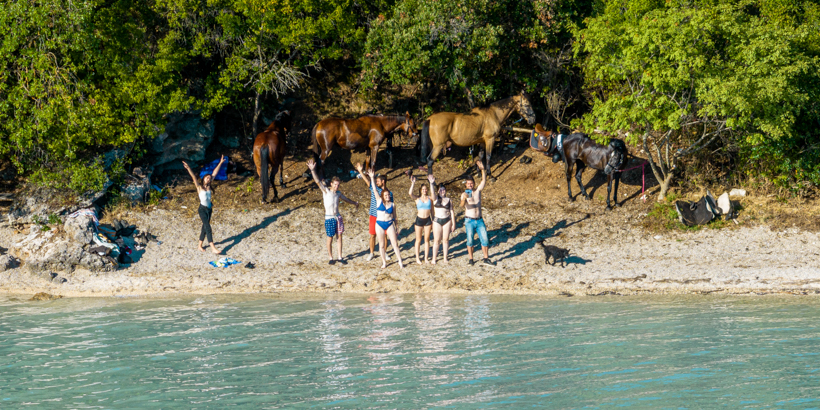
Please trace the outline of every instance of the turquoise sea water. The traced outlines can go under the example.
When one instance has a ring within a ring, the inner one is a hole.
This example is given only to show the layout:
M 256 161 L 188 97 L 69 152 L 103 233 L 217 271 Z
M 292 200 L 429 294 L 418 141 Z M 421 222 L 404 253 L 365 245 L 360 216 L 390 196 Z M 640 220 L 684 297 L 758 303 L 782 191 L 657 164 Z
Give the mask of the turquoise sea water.
M 612 408 L 820 408 L 820 299 L 765 297 L 648 297 L 565 298 L 378 294 L 374 295 L 295 295 L 267 297 L 192 297 L 169 299 L 67 299 L 37 303 L 0 296 L 0 408 L 523 408 Z

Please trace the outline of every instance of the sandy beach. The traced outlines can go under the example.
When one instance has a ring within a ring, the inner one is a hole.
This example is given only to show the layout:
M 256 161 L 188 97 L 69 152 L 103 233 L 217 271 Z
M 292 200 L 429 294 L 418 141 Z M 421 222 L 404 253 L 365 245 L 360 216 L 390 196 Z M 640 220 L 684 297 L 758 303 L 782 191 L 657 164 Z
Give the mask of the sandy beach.
M 156 235 L 162 244 L 152 243 L 144 250 L 134 253 L 135 263 L 110 273 L 94 273 L 79 269 L 63 275 L 69 282 L 57 285 L 30 274 L 24 266 L 0 273 L 0 292 L 18 294 L 49 293 L 67 296 L 108 296 L 280 292 L 425 292 L 592 295 L 654 293 L 700 293 L 755 294 L 775 293 L 820 294 L 820 260 L 817 234 L 798 230 L 772 231 L 764 227 L 653 234 L 638 226 L 640 217 L 618 210 L 607 213 L 595 202 L 576 202 L 533 213 L 524 208 L 492 209 L 484 212 L 491 239 L 490 256 L 498 266 L 468 266 L 464 230 L 461 221 L 452 238 L 449 265 L 416 265 L 409 216 L 401 222 L 401 251 L 406 267 L 400 270 L 394 256 L 386 269 L 380 269 L 379 259 L 368 261 L 367 208 L 342 207 L 346 223 L 343 248 L 349 265 L 328 266 L 320 205 L 314 202 L 296 207 L 274 206 L 267 212 L 216 212 L 213 225 L 217 242 L 227 255 L 243 263 L 225 268 L 215 268 L 207 264 L 217 257 L 195 248 L 200 221 L 192 212 L 159 209 L 122 215 L 132 223 Z M 540 241 L 568 248 L 572 252 L 566 267 L 547 265 Z M 7 227 L 0 229 L 0 246 L 8 248 L 23 236 Z M 400 204 L 400 215 L 412 215 L 412 204 Z M 255 263 L 255 269 L 243 268 L 246 262 Z

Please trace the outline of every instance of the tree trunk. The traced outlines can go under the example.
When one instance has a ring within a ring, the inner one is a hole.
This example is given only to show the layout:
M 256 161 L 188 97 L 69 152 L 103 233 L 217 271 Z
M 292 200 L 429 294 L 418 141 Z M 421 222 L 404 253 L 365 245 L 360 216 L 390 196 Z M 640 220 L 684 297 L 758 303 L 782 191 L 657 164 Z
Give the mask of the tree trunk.
M 643 144 L 644 150 L 647 154 L 647 159 L 653 174 L 660 185 L 660 189 L 657 200 L 659 202 L 664 201 L 673 177 L 674 164 L 664 163 L 664 159 L 657 146 L 653 143 L 655 149 L 658 156 L 657 163 L 654 158 L 647 142 L 648 137 L 648 133 L 643 134 Z
M 671 182 L 673 175 L 670 171 L 660 182 L 660 190 L 658 196 L 658 202 L 665 201 Z
M 252 132 L 252 139 L 255 139 L 258 134 L 258 119 L 260 112 L 260 93 L 257 89 L 255 100 L 254 113 L 253 117 Z

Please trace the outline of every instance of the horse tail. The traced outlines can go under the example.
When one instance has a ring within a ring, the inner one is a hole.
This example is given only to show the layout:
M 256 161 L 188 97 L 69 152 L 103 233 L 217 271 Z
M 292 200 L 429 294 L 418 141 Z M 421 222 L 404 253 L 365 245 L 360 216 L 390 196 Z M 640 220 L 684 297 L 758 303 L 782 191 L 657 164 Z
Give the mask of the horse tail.
M 260 160 L 261 164 L 260 171 L 260 180 L 262 187 L 262 194 L 263 200 L 266 200 L 269 190 L 270 185 L 269 176 L 268 166 L 269 158 L 269 148 L 267 143 L 260 148 Z
M 423 122 L 422 130 L 420 138 L 421 150 L 421 162 L 427 162 L 431 153 L 432 143 L 429 133 L 429 126 L 430 120 L 428 119 Z

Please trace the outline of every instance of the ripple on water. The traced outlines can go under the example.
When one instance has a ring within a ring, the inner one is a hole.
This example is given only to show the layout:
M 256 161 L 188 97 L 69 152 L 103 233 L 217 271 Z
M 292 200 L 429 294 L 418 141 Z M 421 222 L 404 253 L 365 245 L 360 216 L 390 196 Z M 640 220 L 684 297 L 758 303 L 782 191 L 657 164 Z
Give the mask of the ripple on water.
M 423 408 L 449 406 L 463 408 L 537 406 L 564 407 L 736 407 L 743 406 L 816 407 L 819 364 L 818 300 L 806 298 L 673 297 L 669 298 L 614 297 L 579 299 L 528 297 L 421 295 L 206 297 L 166 299 L 63 299 L 39 303 L 0 297 L 0 395 L 3 407 L 33 405 L 48 407 L 195 407 L 218 408 L 230 405 L 253 407 Z

